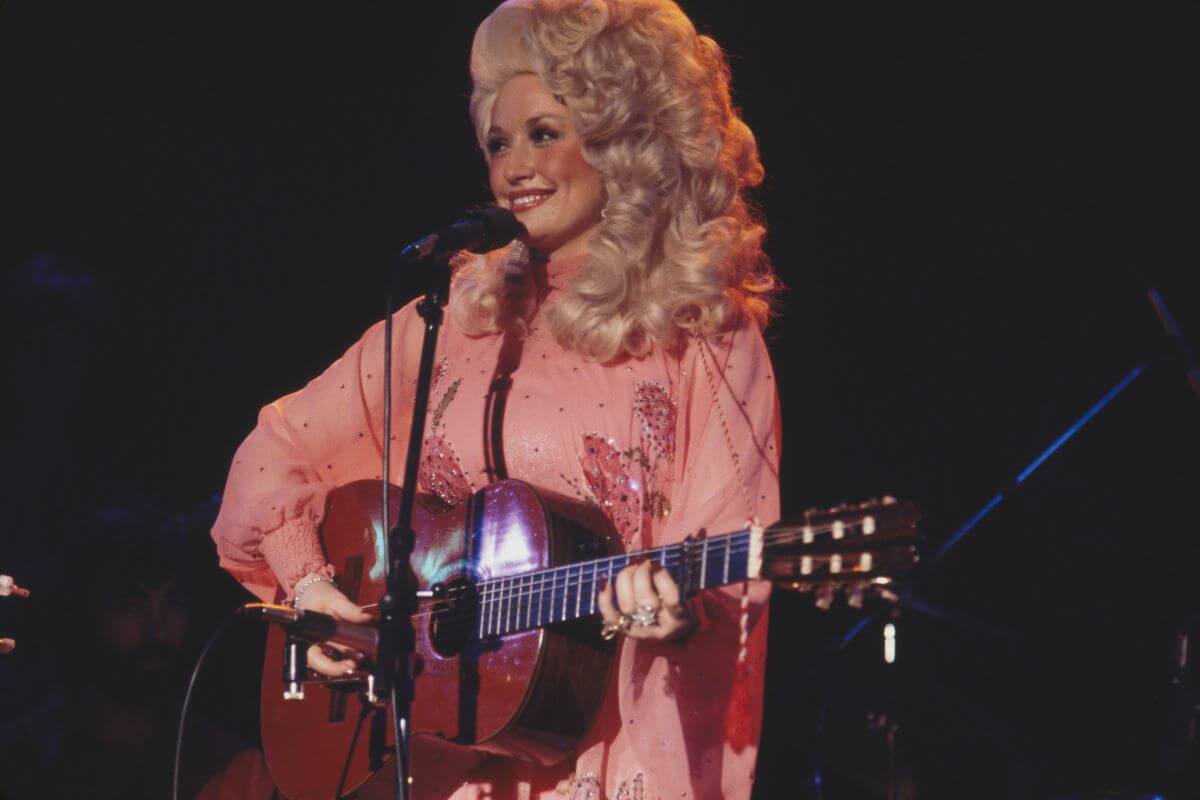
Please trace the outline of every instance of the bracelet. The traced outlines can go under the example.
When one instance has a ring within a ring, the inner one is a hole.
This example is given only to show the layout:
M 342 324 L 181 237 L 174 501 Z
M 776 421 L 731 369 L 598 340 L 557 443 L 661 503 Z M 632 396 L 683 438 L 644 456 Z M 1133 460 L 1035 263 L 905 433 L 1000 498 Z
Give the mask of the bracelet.
M 313 575 L 297 584 L 293 598 L 292 603 L 293 608 L 299 609 L 299 604 L 303 593 L 316 584 L 322 582 L 328 582 L 336 586 L 336 583 L 330 578 L 323 575 Z

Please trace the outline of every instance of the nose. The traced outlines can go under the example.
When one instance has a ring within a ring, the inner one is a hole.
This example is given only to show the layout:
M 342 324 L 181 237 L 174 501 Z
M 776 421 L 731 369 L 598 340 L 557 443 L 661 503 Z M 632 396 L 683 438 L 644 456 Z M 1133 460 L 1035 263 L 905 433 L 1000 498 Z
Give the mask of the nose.
M 515 184 L 533 177 L 534 171 L 534 157 L 533 150 L 529 143 L 519 140 L 512 145 L 504 164 L 504 179 L 511 184 Z

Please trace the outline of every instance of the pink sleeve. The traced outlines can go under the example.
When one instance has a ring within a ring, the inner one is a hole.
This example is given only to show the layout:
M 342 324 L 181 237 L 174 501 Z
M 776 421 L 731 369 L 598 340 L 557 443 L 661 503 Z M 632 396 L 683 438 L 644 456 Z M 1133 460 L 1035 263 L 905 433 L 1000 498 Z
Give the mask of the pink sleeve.
M 691 603 L 700 610 L 701 622 L 688 638 L 678 643 L 625 642 L 619 683 L 621 716 L 640 762 L 655 775 L 657 786 L 683 791 L 687 786 L 689 798 L 747 798 L 750 792 L 761 723 L 769 584 L 757 581 L 749 586 L 747 658 L 739 668 L 742 585 L 703 592 Z M 780 416 L 773 372 L 760 330 L 750 321 L 730 334 L 692 343 L 684 359 L 677 419 L 677 459 L 671 510 L 652 544 L 674 543 L 703 529 L 714 536 L 745 529 L 752 516 L 765 526 L 777 522 L 779 513 Z
M 321 375 L 300 390 L 262 408 L 257 425 L 236 452 L 227 481 L 221 509 L 212 532 L 222 566 L 252 592 L 267 601 L 290 593 L 294 584 L 307 573 L 334 574 L 321 548 L 318 533 L 330 489 L 354 480 L 379 477 L 382 420 L 383 324 L 379 322 Z M 411 352 L 419 352 L 420 323 L 410 304 L 396 314 L 394 329 L 395 382 L 393 389 L 394 464 L 402 462 L 408 422 L 411 418 L 411 388 L 401 366 L 417 363 Z

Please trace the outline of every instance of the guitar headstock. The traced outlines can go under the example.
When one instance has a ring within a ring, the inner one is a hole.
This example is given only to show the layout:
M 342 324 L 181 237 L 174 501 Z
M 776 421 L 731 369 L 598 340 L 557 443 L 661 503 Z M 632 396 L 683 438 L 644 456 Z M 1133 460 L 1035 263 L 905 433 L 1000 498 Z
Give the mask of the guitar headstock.
M 920 515 L 914 504 L 885 497 L 856 504 L 845 504 L 829 509 L 807 511 L 799 523 L 776 526 L 768 534 L 761 577 L 773 581 L 777 588 L 811 592 L 818 607 L 828 608 L 837 594 L 844 594 L 851 606 L 860 607 L 865 594 L 873 594 L 894 602 L 896 596 L 890 589 L 895 579 L 913 568 L 918 559 L 916 551 L 917 525 Z

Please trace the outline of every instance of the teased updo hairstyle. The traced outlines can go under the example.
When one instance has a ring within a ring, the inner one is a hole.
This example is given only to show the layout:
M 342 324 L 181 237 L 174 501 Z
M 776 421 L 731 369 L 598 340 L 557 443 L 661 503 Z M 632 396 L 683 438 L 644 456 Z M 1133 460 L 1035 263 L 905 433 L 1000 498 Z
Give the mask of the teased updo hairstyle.
M 586 160 L 600 173 L 607 193 L 606 212 L 589 244 L 588 260 L 546 312 L 550 327 L 559 344 L 599 361 L 646 355 L 654 344 L 673 348 L 685 332 L 712 333 L 730 326 L 742 312 L 764 324 L 776 281 L 760 243 L 766 230 L 741 195 L 744 189 L 761 184 L 764 174 L 753 134 L 731 104 L 729 65 L 715 40 L 701 35 L 673 0 L 508 0 L 483 21 L 475 35 L 471 58 L 473 89 L 470 111 L 482 149 L 497 93 L 514 75 L 533 73 L 568 107 Z M 528 315 L 533 305 L 525 271 L 497 259 L 473 259 L 460 266 L 452 312 L 463 330 L 476 335 L 491 333 Z

